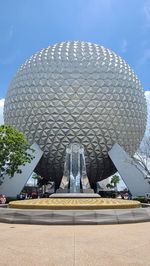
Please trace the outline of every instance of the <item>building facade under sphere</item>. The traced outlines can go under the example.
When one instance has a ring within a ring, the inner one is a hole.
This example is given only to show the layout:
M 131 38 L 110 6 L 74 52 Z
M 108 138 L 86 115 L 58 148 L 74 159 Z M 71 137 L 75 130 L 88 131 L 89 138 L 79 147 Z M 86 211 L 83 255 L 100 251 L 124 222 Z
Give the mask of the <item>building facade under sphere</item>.
M 37 142 L 40 147 L 45 153 L 36 168 L 36 172 L 47 179 L 55 181 L 58 186 L 63 174 L 66 146 L 73 142 L 81 143 L 84 147 L 87 172 L 91 185 L 113 174 L 116 170 L 107 153 L 117 141 L 131 156 L 136 151 L 143 137 L 145 130 L 147 113 L 145 96 L 139 80 L 130 67 L 124 60 L 113 52 L 99 45 L 86 42 L 75 41 L 73 42 L 62 42 L 51 46 L 36 53 L 23 64 L 17 72 L 10 85 L 5 102 L 4 111 L 4 122 L 13 126 L 24 133 L 31 144 Z

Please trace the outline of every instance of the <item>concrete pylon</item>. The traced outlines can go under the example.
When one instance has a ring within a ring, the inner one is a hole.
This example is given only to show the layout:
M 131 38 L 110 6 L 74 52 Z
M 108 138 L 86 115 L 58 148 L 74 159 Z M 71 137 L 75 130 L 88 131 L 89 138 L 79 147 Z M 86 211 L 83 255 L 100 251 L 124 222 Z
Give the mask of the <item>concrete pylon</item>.
M 127 187 L 131 193 L 133 197 L 142 196 L 150 198 L 150 185 L 147 180 L 146 178 L 146 174 L 142 169 L 139 163 L 137 163 L 134 159 L 130 157 L 120 145 L 116 143 L 108 153 L 117 170 L 122 178 Z
M 16 173 L 12 178 L 7 175 L 5 177 L 2 184 L 0 186 L 0 194 L 3 194 L 7 196 L 8 197 L 15 197 L 20 193 L 30 177 L 39 161 L 43 154 L 43 152 L 35 142 L 31 147 L 34 151 L 34 153 L 31 151 L 28 152 L 34 156 L 34 157 L 31 162 L 32 163 L 27 163 L 23 166 L 20 167 L 22 173 Z

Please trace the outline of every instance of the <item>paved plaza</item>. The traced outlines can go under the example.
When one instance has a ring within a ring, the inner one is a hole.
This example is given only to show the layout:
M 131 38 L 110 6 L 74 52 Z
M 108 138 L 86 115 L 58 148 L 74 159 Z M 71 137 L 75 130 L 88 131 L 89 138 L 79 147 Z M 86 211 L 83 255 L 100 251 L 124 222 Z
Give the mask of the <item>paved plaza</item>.
M 39 266 L 37 265 L 46 266 L 112 266 L 110 265 L 119 266 L 150 266 L 150 222 L 145 223 L 110 225 L 82 225 L 74 226 L 68 225 L 64 226 L 36 225 L 11 224 L 5 223 L 0 223 L 0 255 L 1 253 L 0 265 L 5 266 Z

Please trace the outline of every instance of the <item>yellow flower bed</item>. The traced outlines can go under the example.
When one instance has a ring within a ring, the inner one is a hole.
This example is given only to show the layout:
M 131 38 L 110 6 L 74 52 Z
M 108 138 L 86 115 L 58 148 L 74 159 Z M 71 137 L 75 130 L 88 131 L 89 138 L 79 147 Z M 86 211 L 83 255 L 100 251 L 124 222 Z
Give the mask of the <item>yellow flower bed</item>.
M 9 207 L 11 208 L 24 209 L 43 209 L 60 210 L 65 209 L 63 210 L 72 209 L 118 209 L 135 208 L 140 207 L 140 202 L 136 201 L 128 200 L 117 199 L 107 198 L 43 198 L 41 199 L 34 199 L 18 201 L 13 201 L 9 203 Z

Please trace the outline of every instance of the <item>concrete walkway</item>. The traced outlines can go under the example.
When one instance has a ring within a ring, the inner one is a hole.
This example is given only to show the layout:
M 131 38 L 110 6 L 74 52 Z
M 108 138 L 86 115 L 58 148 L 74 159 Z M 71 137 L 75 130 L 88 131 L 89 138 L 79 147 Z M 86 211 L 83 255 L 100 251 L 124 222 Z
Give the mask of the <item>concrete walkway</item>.
M 69 266 L 150 266 L 150 222 L 146 223 L 113 225 L 69 226 L 52 226 L 12 224 L 2 223 L 0 225 L 0 265 L 3 266 Z

